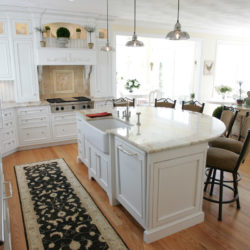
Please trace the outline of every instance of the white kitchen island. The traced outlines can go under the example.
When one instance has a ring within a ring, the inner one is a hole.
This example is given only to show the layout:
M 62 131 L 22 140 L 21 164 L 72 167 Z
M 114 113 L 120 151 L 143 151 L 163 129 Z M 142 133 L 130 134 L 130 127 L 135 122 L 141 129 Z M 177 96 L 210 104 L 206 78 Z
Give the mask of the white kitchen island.
M 89 177 L 94 179 L 107 191 L 111 205 L 122 204 L 144 229 L 144 239 L 147 244 L 204 221 L 204 214 L 202 210 L 203 192 L 203 183 L 208 141 L 223 134 L 225 127 L 220 120 L 206 115 L 187 111 L 179 111 L 166 108 L 141 107 L 139 108 L 130 108 L 131 116 L 129 122 L 124 118 L 117 118 L 117 109 L 121 115 L 124 108 L 120 108 L 105 110 L 98 109 L 81 111 L 77 113 L 78 129 L 78 138 L 79 154 L 78 159 L 84 163 L 89 168 Z M 87 118 L 86 114 L 103 112 L 102 111 L 112 112 L 113 116 L 102 118 Z M 136 112 L 141 112 L 141 125 L 137 125 L 137 117 Z

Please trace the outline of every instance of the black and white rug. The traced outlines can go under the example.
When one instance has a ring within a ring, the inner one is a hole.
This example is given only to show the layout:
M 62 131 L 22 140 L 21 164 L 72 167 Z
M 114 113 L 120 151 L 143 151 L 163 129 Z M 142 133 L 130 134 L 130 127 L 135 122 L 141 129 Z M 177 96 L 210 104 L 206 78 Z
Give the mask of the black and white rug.
M 100 249 L 127 249 L 127 247 L 96 205 L 90 196 L 74 175 L 63 159 L 53 160 L 15 166 L 16 174 L 20 197 L 28 245 L 29 249 L 71 249 L 75 250 L 80 249 L 91 249 L 95 250 Z

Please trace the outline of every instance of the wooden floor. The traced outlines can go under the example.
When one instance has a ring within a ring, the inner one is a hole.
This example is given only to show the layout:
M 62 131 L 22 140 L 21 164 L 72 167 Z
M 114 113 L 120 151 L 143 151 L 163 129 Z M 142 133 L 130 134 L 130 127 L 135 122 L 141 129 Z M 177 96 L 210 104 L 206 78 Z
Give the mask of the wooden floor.
M 138 249 L 227 249 L 250 249 L 250 156 L 240 170 L 243 177 L 239 184 L 239 188 L 241 208 L 238 212 L 234 204 L 223 205 L 223 222 L 217 222 L 218 205 L 204 201 L 205 222 L 201 224 L 180 232 L 151 244 L 145 244 L 143 240 L 143 229 L 126 211 L 123 207 L 119 206 L 114 207 L 110 206 L 106 194 L 98 185 L 95 181 L 89 181 L 87 173 L 87 168 L 82 164 L 77 162 L 77 144 L 67 145 L 24 151 L 15 153 L 3 159 L 3 165 L 6 180 L 12 180 L 14 197 L 9 200 L 12 240 L 13 250 L 26 250 L 26 244 L 22 219 L 14 169 L 15 165 L 39 161 L 60 158 L 64 158 L 67 163 L 91 195 L 99 207 L 126 243 L 131 250 Z

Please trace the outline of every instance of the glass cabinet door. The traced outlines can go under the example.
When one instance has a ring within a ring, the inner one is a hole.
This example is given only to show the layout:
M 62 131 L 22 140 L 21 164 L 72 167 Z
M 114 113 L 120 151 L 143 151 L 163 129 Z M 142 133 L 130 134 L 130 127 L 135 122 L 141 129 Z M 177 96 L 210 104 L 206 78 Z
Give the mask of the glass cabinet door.
M 26 23 L 16 22 L 15 25 L 16 31 L 16 35 L 29 35 L 29 27 L 28 23 Z

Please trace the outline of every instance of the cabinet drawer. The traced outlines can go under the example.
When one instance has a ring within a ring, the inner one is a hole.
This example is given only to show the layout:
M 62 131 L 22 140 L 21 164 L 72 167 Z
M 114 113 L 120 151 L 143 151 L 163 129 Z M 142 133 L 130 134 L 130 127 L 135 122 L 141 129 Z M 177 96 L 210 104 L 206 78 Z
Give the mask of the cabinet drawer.
M 76 115 L 71 113 L 70 114 L 54 115 L 52 117 L 53 122 L 58 123 L 69 122 L 67 121 L 74 122 L 72 121 L 76 122 Z
M 41 116 L 37 117 L 20 117 L 18 118 L 18 122 L 19 126 L 31 125 L 35 124 L 39 124 L 43 123 L 41 124 L 48 123 L 49 121 L 49 117 L 47 116 Z
M 15 129 L 13 128 L 9 129 L 7 129 L 6 131 L 6 129 L 1 132 L 1 137 L 3 141 L 9 140 L 13 138 L 15 138 Z
M 9 129 L 13 127 L 14 127 L 15 123 L 15 122 L 11 120 L 9 121 L 3 121 L 3 129 Z
M 6 109 L 8 110 L 3 110 L 2 112 L 2 116 L 4 121 L 9 120 L 14 120 L 14 110 Z
M 29 127 L 20 128 L 19 132 L 20 144 L 23 145 L 28 144 L 32 144 L 32 142 L 36 143 L 39 141 L 45 141 L 49 139 L 50 139 L 50 129 L 48 125 L 39 125 L 41 126 L 31 127 L 33 128 Z
M 32 116 L 30 115 L 34 116 L 46 114 L 50 113 L 49 112 L 49 107 L 47 106 L 43 107 L 37 107 L 23 108 L 19 108 L 17 112 L 18 116 Z
M 14 138 L 10 139 L 12 140 L 3 141 L 2 144 L 2 149 L 3 153 L 6 153 L 15 149 L 17 144 L 16 139 Z
M 73 139 L 77 137 L 77 131 L 76 124 L 74 123 L 66 123 L 62 124 L 54 124 L 53 127 L 53 136 L 55 139 L 59 139 L 66 138 Z

